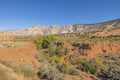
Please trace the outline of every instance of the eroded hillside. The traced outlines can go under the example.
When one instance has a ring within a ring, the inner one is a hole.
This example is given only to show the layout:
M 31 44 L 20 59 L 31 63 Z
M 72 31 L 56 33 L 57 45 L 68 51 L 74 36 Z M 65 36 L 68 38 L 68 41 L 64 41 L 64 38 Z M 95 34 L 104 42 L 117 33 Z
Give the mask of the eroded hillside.
M 3 80 L 55 80 L 109 80 L 119 80 L 120 72 L 120 41 L 120 22 L 119 18 L 118 20 L 115 20 L 107 22 L 94 24 L 81 24 L 71 25 L 64 27 L 57 26 L 45 27 L 40 27 L 36 26 L 28 29 L 24 29 L 13 31 L 7 31 L 0 33 L 0 71 L 1 69 L 0 78 Z M 56 34 L 54 35 L 44 35 L 46 34 Z M 9 71 L 12 74 L 8 74 Z M 43 35 L 44 36 L 39 36 L 39 35 Z
M 34 26 L 30 28 L 22 29 L 15 30 L 5 31 L 1 31 L 3 32 L 11 35 L 18 36 L 36 36 L 40 35 L 55 34 L 70 33 L 80 32 L 89 31 L 99 31 L 105 33 L 106 31 L 107 30 L 120 29 L 120 19 L 115 19 L 117 20 L 113 20 L 99 23 L 91 24 L 78 24 L 70 25 L 62 26 L 58 25 L 48 26 L 47 27 L 43 26 Z M 119 33 L 120 35 L 120 32 L 118 32 Z

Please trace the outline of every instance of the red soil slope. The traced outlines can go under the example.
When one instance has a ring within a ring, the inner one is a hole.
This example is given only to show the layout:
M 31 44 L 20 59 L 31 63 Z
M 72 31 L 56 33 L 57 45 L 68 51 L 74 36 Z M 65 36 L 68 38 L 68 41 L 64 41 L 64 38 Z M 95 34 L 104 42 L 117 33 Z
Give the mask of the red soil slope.
M 88 56 L 92 57 L 96 56 L 100 54 L 109 53 L 115 54 L 120 53 L 120 42 L 110 42 L 112 43 L 108 42 L 102 42 L 104 43 L 90 44 L 88 45 L 89 49 L 85 51 L 85 54 Z
M 6 47 L 1 47 L 0 50 L 0 60 L 3 61 L 11 62 L 13 66 L 17 66 L 25 64 L 30 64 L 34 65 L 34 68 L 37 69 L 39 68 L 40 64 L 34 56 L 36 56 L 34 55 L 38 53 L 34 44 L 30 42 L 24 43 L 26 42 L 23 43 L 19 43 L 22 45 L 17 45 L 17 47 L 8 47 L 4 48 Z
M 66 42 L 65 45 L 68 49 L 69 47 L 69 51 L 68 54 L 62 57 L 61 60 L 63 60 L 68 56 L 75 54 L 79 54 L 81 52 L 77 51 L 81 49 L 83 50 L 83 54 L 82 52 L 83 55 L 77 55 L 80 57 L 94 58 L 99 56 L 99 55 L 108 53 L 113 54 L 115 54 L 120 53 L 120 42 L 118 41 L 114 42 L 107 42 L 93 43 L 78 43 L 72 46 L 72 45 Z M 75 51 L 73 51 L 71 50 L 75 47 L 78 47 L 79 49 Z
M 120 53 L 120 42 L 118 41 L 114 42 L 107 42 L 93 43 L 78 43 L 73 46 L 75 46 L 79 48 L 84 50 L 84 57 L 85 55 L 88 56 L 90 58 L 96 57 L 100 55 L 101 54 L 110 53 L 115 54 Z

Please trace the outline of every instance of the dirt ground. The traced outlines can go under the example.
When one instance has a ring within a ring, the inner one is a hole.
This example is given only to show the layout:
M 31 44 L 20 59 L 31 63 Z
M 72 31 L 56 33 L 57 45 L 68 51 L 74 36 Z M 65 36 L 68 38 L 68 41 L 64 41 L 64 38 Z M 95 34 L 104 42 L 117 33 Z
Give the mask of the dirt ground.
M 9 63 L 13 65 L 13 66 L 28 65 L 26 64 L 31 65 L 32 65 L 34 69 L 38 69 L 40 65 L 40 64 L 35 57 L 35 54 L 39 53 L 38 52 L 35 46 L 36 45 L 31 42 L 7 42 L 9 43 L 5 42 L 0 42 L 0 61 L 8 62 Z

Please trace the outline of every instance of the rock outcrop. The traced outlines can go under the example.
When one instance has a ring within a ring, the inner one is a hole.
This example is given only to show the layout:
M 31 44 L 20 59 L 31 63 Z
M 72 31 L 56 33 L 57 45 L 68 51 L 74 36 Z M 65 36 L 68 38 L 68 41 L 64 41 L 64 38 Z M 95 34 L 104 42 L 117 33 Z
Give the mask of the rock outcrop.
M 17 36 L 35 36 L 39 35 L 54 34 L 69 33 L 75 32 L 90 31 L 95 30 L 93 31 L 98 31 L 105 30 L 106 31 L 107 30 L 116 29 L 120 28 L 120 19 L 116 19 L 118 20 L 114 20 L 106 22 L 99 23 L 93 24 L 79 24 L 69 25 L 63 26 L 55 25 L 46 27 L 42 26 L 34 26 L 30 28 L 23 29 L 13 30 L 7 31 L 3 31 L 3 32 Z

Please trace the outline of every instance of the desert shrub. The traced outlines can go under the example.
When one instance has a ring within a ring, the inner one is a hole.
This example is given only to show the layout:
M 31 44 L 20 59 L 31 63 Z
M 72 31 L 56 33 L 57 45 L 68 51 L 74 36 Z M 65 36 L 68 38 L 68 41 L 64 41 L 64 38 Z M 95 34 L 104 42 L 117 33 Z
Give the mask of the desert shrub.
M 34 79 L 36 75 L 35 71 L 32 70 L 24 67 L 15 67 L 13 68 L 14 72 L 15 72 L 19 74 L 22 74 L 27 77 Z
M 77 68 L 81 70 L 86 72 L 90 72 L 91 74 L 95 74 L 97 71 L 98 73 L 98 71 L 100 68 L 102 64 L 101 61 L 97 60 L 99 59 L 94 59 L 90 60 L 82 59 L 78 58 L 80 59 L 76 59 L 74 62 L 73 60 L 73 64 L 77 64 L 79 66 Z
M 103 66 L 97 74 L 99 78 L 101 78 L 103 80 L 119 80 L 120 78 L 120 66 L 112 65 L 108 65 L 110 66 Z
M 36 75 L 37 74 L 33 71 L 28 69 L 23 68 L 25 69 L 21 69 L 21 72 L 27 77 L 35 77 Z
M 39 78 L 44 79 L 51 80 L 55 80 L 56 76 L 60 73 L 59 72 L 54 66 L 47 65 L 43 65 L 40 69 L 38 73 Z
M 69 52 L 69 48 L 64 48 L 64 55 L 65 55 Z
M 55 54 L 55 47 L 54 47 L 51 45 L 48 46 L 48 51 L 51 56 L 54 56 Z
M 54 62 L 58 64 L 59 62 L 60 64 L 60 58 L 57 56 L 53 56 Z
M 63 47 L 62 46 L 58 46 L 55 50 L 55 54 L 60 57 L 63 56 Z
M 54 56 L 50 58 L 52 59 L 49 60 L 49 64 L 50 62 L 53 66 L 54 65 L 61 63 L 61 61 L 59 57 L 58 56 Z
M 120 77 L 120 65 L 119 64 L 120 56 L 119 52 L 118 54 L 109 54 L 111 53 L 100 56 L 100 59 L 103 60 L 103 65 L 97 73 L 97 76 L 102 80 L 119 80 L 120 79 L 119 75 Z
M 43 39 L 42 45 L 41 43 L 42 48 L 49 48 L 47 47 L 51 44 L 50 43 L 49 39 L 45 38 L 46 39 Z
M 48 45 L 48 52 L 52 58 L 52 56 L 58 56 L 60 57 L 63 56 L 63 47 L 60 46 L 54 47 L 50 45 L 49 47 Z
M 74 75 L 78 76 L 82 73 L 79 72 L 81 71 L 75 68 L 70 68 L 68 71 L 68 72 L 70 75 Z
M 55 36 L 53 35 L 47 35 L 45 36 L 44 36 L 34 41 L 34 42 L 37 46 L 38 50 L 40 48 L 48 48 L 48 47 L 51 43 L 55 41 Z
M 58 66 L 57 67 L 60 72 L 64 73 L 68 73 L 69 66 L 70 65 L 64 62 L 61 63 L 63 64 L 58 64 Z
M 48 46 L 48 52 L 52 58 L 52 56 L 55 56 L 62 57 L 62 56 L 67 54 L 69 52 L 69 48 L 64 47 L 64 43 L 58 42 L 59 43 L 54 43 Z
M 48 62 L 49 59 L 50 61 L 50 57 L 51 58 L 49 54 L 44 52 L 45 51 L 40 50 L 42 51 L 37 54 L 35 54 L 35 58 L 40 62 Z
M 100 79 L 95 75 L 91 75 L 90 77 L 94 80 L 102 80 Z
M 76 64 L 76 58 L 79 57 L 79 53 L 78 52 L 74 52 L 71 56 L 70 54 L 69 60 L 71 64 Z
M 74 65 L 76 65 L 80 63 L 84 63 L 88 60 L 80 58 L 78 58 L 74 59 L 71 63 Z
M 67 47 L 66 49 L 62 43 L 61 45 L 59 45 L 55 47 L 50 46 L 48 47 L 48 51 L 51 56 L 55 56 L 62 57 L 62 56 L 67 54 L 69 50 Z
M 55 76 L 55 80 L 67 80 L 66 75 L 62 74 L 57 74 L 59 75 Z
M 64 63 L 62 63 L 61 70 L 63 73 L 67 73 L 69 66 L 68 64 Z
M 38 49 L 42 48 L 42 45 L 41 45 L 43 41 L 43 40 L 44 39 L 40 38 L 34 41 L 34 42 L 36 45 Z
M 79 60 L 79 63 L 77 68 L 83 71 L 84 71 L 88 72 L 90 67 L 91 67 L 88 61 L 86 60 Z

